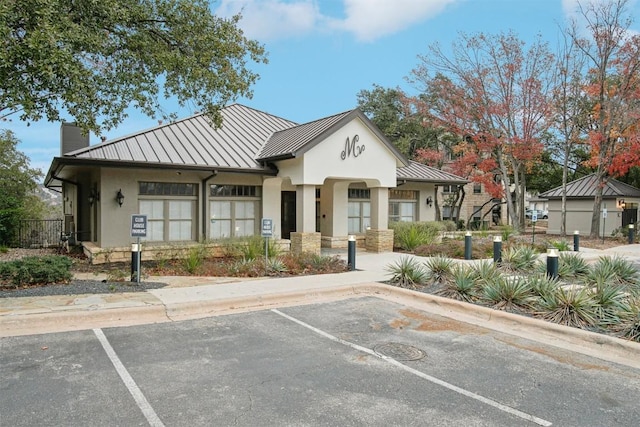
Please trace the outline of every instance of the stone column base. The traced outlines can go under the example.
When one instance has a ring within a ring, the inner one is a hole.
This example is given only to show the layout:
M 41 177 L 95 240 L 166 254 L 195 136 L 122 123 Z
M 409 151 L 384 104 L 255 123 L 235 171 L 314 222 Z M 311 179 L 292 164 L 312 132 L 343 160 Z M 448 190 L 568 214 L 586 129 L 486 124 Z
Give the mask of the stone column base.
M 367 229 L 366 232 L 366 244 L 365 246 L 367 251 L 376 253 L 387 252 L 392 252 L 393 250 L 394 231 L 391 229 Z
M 291 232 L 290 236 L 291 244 L 290 249 L 292 253 L 300 253 L 304 252 L 317 254 L 321 254 L 321 233 L 317 232 L 304 233 L 296 232 Z

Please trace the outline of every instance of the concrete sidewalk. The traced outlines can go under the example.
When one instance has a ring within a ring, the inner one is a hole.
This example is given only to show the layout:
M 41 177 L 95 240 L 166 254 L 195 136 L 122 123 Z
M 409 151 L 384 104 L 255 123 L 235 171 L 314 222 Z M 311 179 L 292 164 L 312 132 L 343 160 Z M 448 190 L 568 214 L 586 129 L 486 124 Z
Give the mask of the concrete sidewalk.
M 0 298 L 0 337 L 175 321 L 213 316 L 230 313 L 278 307 L 320 303 L 353 297 L 374 297 L 384 299 L 486 328 L 504 332 L 633 367 L 640 368 L 640 344 L 499 311 L 382 284 L 388 277 L 385 267 L 408 254 L 399 253 L 358 253 L 356 260 L 356 271 L 344 273 L 282 278 L 266 278 L 250 279 L 199 277 L 150 277 L 150 281 L 167 283 L 168 287 L 144 292 L 40 297 Z M 585 249 L 579 253 L 592 262 L 601 256 L 619 255 L 636 262 L 640 261 L 640 245 L 629 245 L 602 251 Z

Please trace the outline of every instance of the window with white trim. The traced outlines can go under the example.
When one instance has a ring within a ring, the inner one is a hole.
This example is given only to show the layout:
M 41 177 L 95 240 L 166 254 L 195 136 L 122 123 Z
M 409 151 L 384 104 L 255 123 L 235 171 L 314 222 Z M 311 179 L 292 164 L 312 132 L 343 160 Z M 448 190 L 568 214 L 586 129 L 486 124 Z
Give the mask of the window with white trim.
M 364 233 L 371 222 L 371 214 L 370 191 L 369 189 L 351 188 L 348 191 L 348 233 L 353 234 Z
M 255 186 L 221 185 L 211 185 L 210 190 L 210 217 L 209 238 L 216 239 L 234 237 L 238 237 L 251 236 L 256 234 L 258 230 L 258 216 L 261 193 L 261 187 Z
M 417 220 L 416 212 L 417 212 L 418 191 L 404 190 L 397 190 L 393 189 L 389 191 L 389 221 L 398 221 L 413 222 Z
M 195 221 L 197 184 L 182 183 L 139 182 L 139 212 L 147 217 L 147 236 L 141 239 L 150 242 L 191 241 L 196 239 Z

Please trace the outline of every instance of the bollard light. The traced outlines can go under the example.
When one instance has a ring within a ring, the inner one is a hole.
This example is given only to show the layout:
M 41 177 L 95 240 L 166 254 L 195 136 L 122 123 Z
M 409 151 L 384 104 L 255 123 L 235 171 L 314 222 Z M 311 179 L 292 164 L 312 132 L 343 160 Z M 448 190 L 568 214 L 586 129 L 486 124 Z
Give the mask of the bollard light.
M 465 240 L 464 259 L 467 260 L 471 260 L 472 258 L 472 235 L 471 231 L 467 231 L 465 235 Z
M 628 243 L 630 244 L 634 244 L 635 238 L 635 231 L 634 224 L 629 224 L 628 227 Z
M 556 279 L 558 276 L 558 268 L 559 254 L 557 248 L 549 248 L 547 254 L 547 276 L 552 279 Z
M 356 253 L 356 239 L 354 235 L 349 235 L 348 240 L 348 259 L 347 261 L 350 272 L 355 270 L 356 259 L 355 261 Z
M 131 277 L 130 281 L 138 283 L 140 282 L 140 261 L 141 249 L 140 251 L 141 244 L 131 244 Z
M 493 243 L 493 259 L 494 263 L 501 263 L 502 259 L 502 240 L 501 236 L 494 236 Z
M 574 245 L 574 251 L 579 251 L 579 248 L 580 234 L 579 230 L 575 230 L 574 233 L 573 239 Z

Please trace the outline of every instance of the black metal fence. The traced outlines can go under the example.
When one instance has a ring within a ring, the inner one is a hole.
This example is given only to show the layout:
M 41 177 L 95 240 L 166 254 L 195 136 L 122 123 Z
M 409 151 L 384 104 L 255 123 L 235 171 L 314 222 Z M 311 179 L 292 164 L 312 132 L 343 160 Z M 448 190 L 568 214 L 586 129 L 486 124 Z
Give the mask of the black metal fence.
M 17 245 L 22 248 L 43 248 L 57 246 L 60 244 L 63 228 L 63 220 L 58 219 L 52 220 L 21 220 L 19 226 L 18 238 Z

